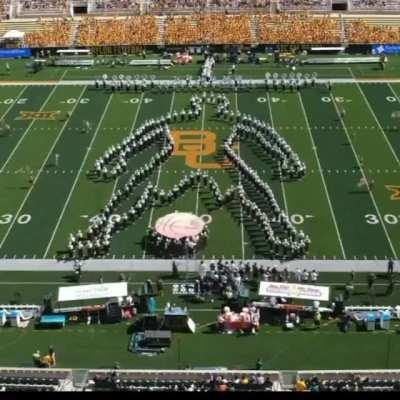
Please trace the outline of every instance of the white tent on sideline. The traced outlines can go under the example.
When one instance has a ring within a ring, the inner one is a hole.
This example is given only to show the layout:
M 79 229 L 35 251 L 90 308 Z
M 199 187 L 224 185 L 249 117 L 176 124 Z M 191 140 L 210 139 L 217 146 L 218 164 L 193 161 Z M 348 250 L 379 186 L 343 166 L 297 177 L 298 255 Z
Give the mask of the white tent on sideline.
M 16 39 L 23 40 L 25 33 L 21 31 L 15 30 L 10 30 L 3 35 L 3 39 Z

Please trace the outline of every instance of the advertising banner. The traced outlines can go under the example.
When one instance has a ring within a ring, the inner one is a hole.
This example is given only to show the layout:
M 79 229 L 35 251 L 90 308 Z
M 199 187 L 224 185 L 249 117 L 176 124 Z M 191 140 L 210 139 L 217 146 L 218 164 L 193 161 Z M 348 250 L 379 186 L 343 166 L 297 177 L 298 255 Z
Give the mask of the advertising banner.
M 260 282 L 259 295 L 264 296 L 278 297 L 303 299 L 325 301 L 329 301 L 329 287 L 324 287 L 311 285 L 295 284 L 288 283 L 268 282 Z
M 27 48 L 23 48 L 19 49 L 0 49 L 0 58 L 28 58 L 32 56 L 32 54 L 31 49 Z
M 387 54 L 400 54 L 400 44 L 396 45 L 373 45 L 372 48 L 372 54 L 374 55 L 378 55 L 382 53 Z
M 119 282 L 121 283 L 100 284 L 82 285 L 78 286 L 60 287 L 58 291 L 58 302 L 69 301 L 96 299 L 116 297 L 126 297 L 128 292 L 127 287 L 127 282 Z

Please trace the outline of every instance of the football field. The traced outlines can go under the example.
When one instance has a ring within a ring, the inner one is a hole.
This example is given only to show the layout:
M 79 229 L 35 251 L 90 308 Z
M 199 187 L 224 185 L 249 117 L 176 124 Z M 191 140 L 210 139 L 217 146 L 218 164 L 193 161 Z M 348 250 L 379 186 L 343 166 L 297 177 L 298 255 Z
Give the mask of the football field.
M 254 142 L 242 141 L 239 146 L 241 157 L 270 185 L 281 208 L 287 211 L 293 224 L 310 236 L 312 243 L 306 257 L 310 259 L 385 259 L 400 256 L 400 120 L 393 117 L 393 113 L 400 110 L 400 83 L 345 83 L 333 85 L 332 93 L 322 87 L 304 89 L 300 92 L 256 90 L 226 94 L 234 108 L 271 123 L 307 166 L 306 176 L 301 181 L 287 182 L 272 177 L 273 163 Z M 143 93 L 112 92 L 80 85 L 52 86 L 2 86 L 0 92 L 0 117 L 10 129 L 0 135 L 0 258 L 54 258 L 66 249 L 69 234 L 86 230 L 90 219 L 98 213 L 116 190 L 123 187 L 133 172 L 144 165 L 158 149 L 158 144 L 154 144 L 131 159 L 128 164 L 128 172 L 117 179 L 104 182 L 90 177 L 95 161 L 107 148 L 120 142 L 136 127 L 148 120 L 188 106 L 193 92 L 186 91 L 163 93 L 154 90 Z M 196 254 L 198 258 L 269 258 L 257 227 L 242 211 L 239 203 L 220 208 L 215 207 L 211 194 L 204 189 L 196 188 L 187 192 L 168 207 L 155 207 L 147 210 L 140 219 L 114 237 L 107 258 L 124 259 L 154 258 L 145 238 L 147 227 L 152 226 L 159 217 L 176 210 L 211 215 L 210 233 L 205 248 Z M 147 179 L 167 191 L 185 175 L 198 168 L 206 170 L 214 177 L 224 192 L 239 179 L 238 172 L 225 166 L 221 146 L 231 131 L 232 122 L 216 118 L 214 105 L 205 104 L 200 119 L 170 124 L 177 146 L 174 154 Z M 143 192 L 148 180 L 136 188 L 132 197 L 122 203 L 117 213 L 126 212 Z M 363 177 L 374 182 L 370 191 L 357 185 Z M 83 132 L 84 121 L 89 121 L 91 127 L 88 132 Z M 249 188 L 248 195 L 255 199 L 260 195 Z

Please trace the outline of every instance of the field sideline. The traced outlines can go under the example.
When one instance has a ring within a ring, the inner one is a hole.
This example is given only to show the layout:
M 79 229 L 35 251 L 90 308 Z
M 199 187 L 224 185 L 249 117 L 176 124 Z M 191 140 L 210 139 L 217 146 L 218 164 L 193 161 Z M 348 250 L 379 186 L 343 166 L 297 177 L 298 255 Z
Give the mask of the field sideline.
M 25 65 L 27 60 L 0 60 L 0 81 L 16 80 L 41 81 L 75 80 L 92 79 L 106 73 L 111 76 L 122 74 L 134 76 L 136 74 L 149 76 L 153 75 L 165 79 L 179 75 L 200 76 L 203 57 L 195 56 L 192 64 L 176 66 L 162 71 L 157 67 L 150 67 L 122 65 L 116 65 L 112 68 L 110 65 L 96 64 L 92 67 L 47 67 L 34 74 L 28 71 Z M 350 78 L 354 76 L 361 79 L 366 78 L 397 78 L 400 64 L 400 56 L 391 56 L 383 72 L 378 64 L 328 65 L 297 65 L 297 72 L 308 73 L 316 72 L 319 77 L 330 78 Z M 269 62 L 258 64 L 239 63 L 237 67 L 237 74 L 245 77 L 250 76 L 254 78 L 264 78 L 265 72 L 275 73 L 289 73 L 287 66 L 275 64 L 271 55 L 259 53 L 260 57 L 266 58 Z M 225 63 L 215 65 L 214 71 L 215 77 L 222 77 L 229 74 L 231 64 Z M 98 59 L 113 60 L 122 59 L 122 57 L 99 56 Z M 149 53 L 147 57 L 158 59 L 160 55 Z M 7 62 L 11 65 L 11 72 L 7 73 L 5 66 Z M 139 56 L 129 56 L 128 60 L 140 58 Z M 312 54 L 303 58 L 312 58 L 317 57 Z
M 110 368 L 116 360 L 124 368 L 164 368 L 169 369 L 185 367 L 189 364 L 194 367 L 204 367 L 253 368 L 258 357 L 262 357 L 265 369 L 337 369 L 350 368 L 357 369 L 396 368 L 400 351 L 398 337 L 399 322 L 394 320 L 389 331 L 364 332 L 353 327 L 346 335 L 339 331 L 338 320 L 323 320 L 320 329 L 313 329 L 312 320 L 304 321 L 304 326 L 291 332 L 284 331 L 281 326 L 263 324 L 258 335 L 228 335 L 214 334 L 211 328 L 221 306 L 221 300 L 216 298 L 214 302 L 196 303 L 183 297 L 172 295 L 172 284 L 177 281 L 170 276 L 170 272 L 154 273 L 129 272 L 125 274 L 130 290 L 138 290 L 147 278 L 155 282 L 160 276 L 164 281 L 164 295 L 156 297 L 157 309 L 162 311 L 167 301 L 188 308 L 191 316 L 198 326 L 196 334 L 174 333 L 171 348 L 158 357 L 145 357 L 128 352 L 127 347 L 131 331 L 131 322 L 126 321 L 116 324 L 75 325 L 69 324 L 63 329 L 37 330 L 32 324 L 26 329 L 1 328 L 0 333 L 0 355 L 3 367 L 31 367 L 31 353 L 38 348 L 44 350 L 51 344 L 56 348 L 58 367 L 93 368 Z M 0 303 L 41 304 L 44 295 L 52 293 L 55 301 L 58 287 L 72 284 L 70 272 L 19 272 L 1 271 L 0 276 Z M 367 305 L 374 304 L 391 305 L 400 304 L 399 285 L 390 295 L 386 294 L 388 281 L 385 274 L 378 274 L 373 295 L 368 292 L 365 273 L 356 273 L 354 294 L 348 304 Z M 331 287 L 332 298 L 343 292 L 344 283 L 349 279 L 349 273 L 320 273 L 319 283 Z M 81 284 L 97 283 L 100 273 L 83 271 Z M 104 282 L 117 282 L 119 272 L 102 272 Z M 183 272 L 177 282 L 186 282 L 194 278 L 197 274 L 190 274 L 185 278 Z M 253 284 L 250 297 L 256 299 L 257 288 Z M 398 271 L 394 277 L 398 280 Z
M 307 165 L 307 175 L 301 182 L 287 183 L 271 180 L 269 163 L 251 142 L 240 145 L 241 156 L 270 184 L 281 207 L 286 208 L 296 226 L 310 235 L 312 243 L 308 258 L 313 259 L 385 259 L 400 254 L 400 203 L 394 187 L 399 186 L 400 163 L 398 156 L 400 148 L 399 128 L 391 117 L 392 112 L 399 110 L 400 84 L 336 84 L 331 94 L 326 89 L 305 89 L 300 94 L 279 91 L 268 93 L 262 90 L 228 94 L 229 100 L 242 111 L 271 122 Z M 10 135 L 0 137 L 0 189 L 5 195 L 0 197 L 0 256 L 7 258 L 50 258 L 66 246 L 68 234 L 87 227 L 88 219 L 99 211 L 115 190 L 124 184 L 130 175 L 121 176 L 116 182 L 97 183 L 88 179 L 86 174 L 93 166 L 95 160 L 108 147 L 119 142 L 136 126 L 171 109 L 180 110 L 188 104 L 191 93 L 111 93 L 78 86 L 6 87 L 0 93 L 0 117 L 13 128 Z M 220 209 L 212 212 L 213 220 L 208 245 L 199 257 L 264 258 L 262 245 L 258 244 L 251 222 L 238 216 L 237 211 Z M 208 213 L 208 193 L 194 191 L 188 192 L 170 207 L 151 209 L 132 227 L 117 235 L 112 244 L 109 258 L 150 258 L 142 233 L 159 217 L 174 210 Z M 207 104 L 199 121 L 180 123 L 172 126 L 170 130 L 189 131 L 209 131 L 215 133 L 218 147 L 229 133 L 230 123 L 215 119 L 213 107 Z M 164 188 L 170 188 L 181 175 L 190 171 L 184 156 L 173 156 L 150 178 Z M 222 169 L 209 169 L 224 190 L 238 178 Z M 17 119 L 26 111 L 59 112 L 53 120 Z M 130 172 L 141 166 L 155 150 L 154 146 L 135 157 L 129 164 Z M 363 175 L 376 182 L 371 193 L 358 189 L 357 184 Z M 215 154 L 201 156 L 198 163 L 215 163 Z M 87 134 L 82 133 L 82 120 L 89 120 L 93 129 Z M 31 187 L 27 181 L 32 174 L 36 182 Z M 59 167 L 54 167 L 55 154 L 59 154 Z M 344 119 L 339 115 L 342 108 L 347 109 Z M 224 239 L 229 231 L 229 247 Z M 144 189 L 140 185 L 137 195 Z M 72 117 L 65 118 L 68 111 Z

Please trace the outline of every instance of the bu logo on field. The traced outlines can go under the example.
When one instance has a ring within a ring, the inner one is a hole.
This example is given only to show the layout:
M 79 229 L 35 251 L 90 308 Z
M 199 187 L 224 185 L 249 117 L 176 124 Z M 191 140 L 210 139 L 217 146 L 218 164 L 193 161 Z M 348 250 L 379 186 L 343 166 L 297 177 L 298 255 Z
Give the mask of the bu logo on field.
M 59 111 L 38 112 L 24 111 L 20 111 L 20 116 L 16 119 L 21 120 L 56 120 L 56 116 L 61 112 Z
M 184 156 L 186 165 L 194 169 L 219 169 L 231 167 L 232 164 L 225 158 L 221 163 L 213 163 L 205 162 L 199 157 L 209 156 L 216 153 L 216 133 L 209 131 L 200 131 L 195 130 L 191 131 L 172 131 L 171 133 L 175 143 L 175 149 L 173 155 L 176 156 Z

